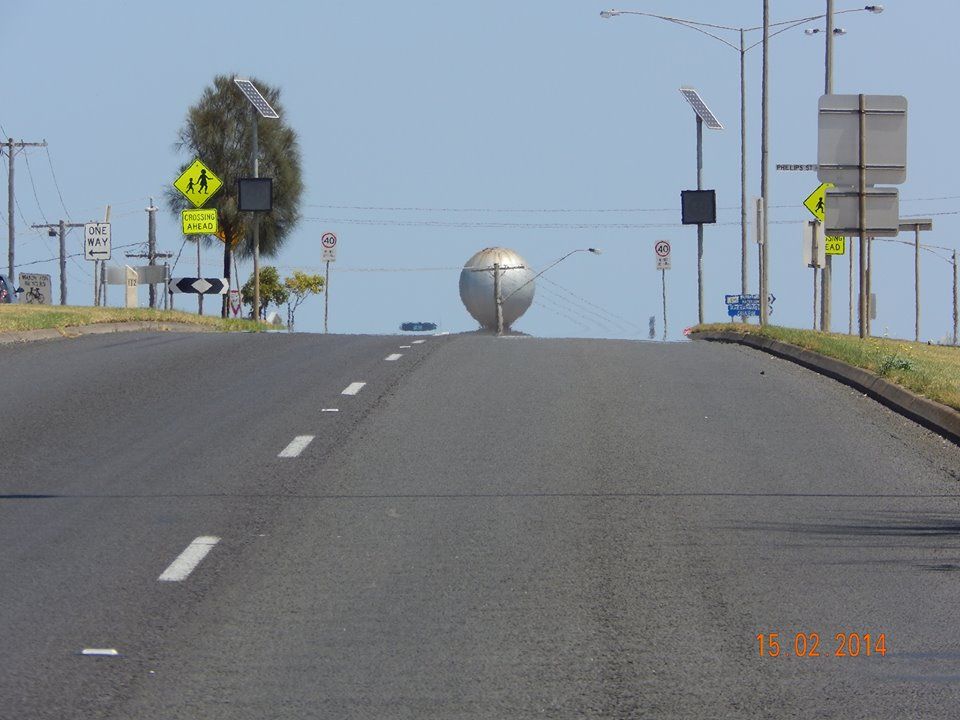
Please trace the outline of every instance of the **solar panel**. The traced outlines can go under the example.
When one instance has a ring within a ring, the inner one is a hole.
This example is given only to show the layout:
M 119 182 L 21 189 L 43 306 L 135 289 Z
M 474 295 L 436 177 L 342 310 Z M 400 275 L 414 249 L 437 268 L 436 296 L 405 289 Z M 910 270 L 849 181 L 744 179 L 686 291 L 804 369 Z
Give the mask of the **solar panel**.
M 680 91 L 697 114 L 703 121 L 709 129 L 723 129 L 723 125 L 720 122 L 707 107 L 699 95 L 697 91 L 691 88 L 680 88 Z
M 234 78 L 234 82 L 261 115 L 266 118 L 278 119 L 279 115 L 270 105 L 250 80 L 241 78 Z

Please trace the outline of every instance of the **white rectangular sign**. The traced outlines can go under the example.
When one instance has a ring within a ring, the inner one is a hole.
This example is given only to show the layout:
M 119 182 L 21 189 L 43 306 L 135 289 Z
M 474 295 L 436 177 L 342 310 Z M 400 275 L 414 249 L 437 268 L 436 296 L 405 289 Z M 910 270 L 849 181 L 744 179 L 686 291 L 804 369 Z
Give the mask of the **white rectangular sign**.
M 111 227 L 110 223 L 88 223 L 84 225 L 84 249 L 85 259 L 89 261 L 104 260 L 111 260 Z
M 322 248 L 322 262 L 336 262 L 336 246 L 328 248 L 326 247 Z
M 657 257 L 657 263 L 656 270 L 667 270 L 671 269 L 671 260 L 669 255 L 665 257 Z
M 19 286 L 24 290 L 20 295 L 19 302 L 25 304 L 37 304 L 48 305 L 52 304 L 51 291 L 51 276 L 47 274 L 25 273 L 19 273 Z

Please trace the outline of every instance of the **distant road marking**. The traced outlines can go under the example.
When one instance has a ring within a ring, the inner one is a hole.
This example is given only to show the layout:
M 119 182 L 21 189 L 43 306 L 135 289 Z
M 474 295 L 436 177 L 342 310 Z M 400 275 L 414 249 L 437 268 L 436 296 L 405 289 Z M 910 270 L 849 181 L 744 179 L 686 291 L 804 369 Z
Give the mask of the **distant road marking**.
M 80 655 L 99 656 L 119 656 L 119 652 L 115 649 L 111 648 L 83 648 Z
M 395 353 L 388 355 L 385 359 L 385 361 L 395 361 L 402 357 L 402 354 Z
M 352 382 L 348 387 L 343 390 L 341 394 L 346 395 L 355 395 L 367 384 L 364 382 Z
M 410 349 L 411 347 L 411 345 L 402 345 L 398 347 L 401 349 Z
M 412 344 L 421 344 L 425 342 L 425 340 L 421 340 L 423 339 L 419 340 L 412 341 Z
M 287 447 L 282 450 L 277 456 L 281 458 L 289 458 L 299 456 L 304 449 L 311 443 L 315 436 L 311 435 L 302 435 L 294 438 Z
M 193 540 L 181 554 L 172 562 L 157 580 L 165 582 L 177 582 L 185 580 L 215 545 L 219 542 L 220 538 L 213 536 L 200 536 Z
M 321 412 L 339 412 L 339 408 L 323 408 L 322 407 Z

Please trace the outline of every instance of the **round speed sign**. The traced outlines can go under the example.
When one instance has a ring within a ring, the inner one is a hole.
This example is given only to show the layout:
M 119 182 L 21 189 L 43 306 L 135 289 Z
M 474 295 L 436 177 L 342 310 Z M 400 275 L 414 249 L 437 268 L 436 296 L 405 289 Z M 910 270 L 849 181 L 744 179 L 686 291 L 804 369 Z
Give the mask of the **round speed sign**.
M 322 235 L 321 240 L 322 245 L 324 248 L 331 249 L 335 247 L 337 243 L 337 238 L 336 234 L 331 232 L 327 232 Z
M 663 258 L 670 256 L 671 247 L 669 242 L 664 240 L 656 241 L 655 247 L 655 251 L 657 256 Z

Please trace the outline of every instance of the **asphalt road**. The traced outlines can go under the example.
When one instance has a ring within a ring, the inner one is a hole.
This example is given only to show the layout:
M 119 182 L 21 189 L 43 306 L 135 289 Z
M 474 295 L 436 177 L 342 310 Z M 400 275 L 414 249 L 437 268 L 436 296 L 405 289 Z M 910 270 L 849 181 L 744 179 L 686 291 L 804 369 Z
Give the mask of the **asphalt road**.
M 953 718 L 960 703 L 960 514 L 960 449 L 835 382 L 751 350 L 732 346 L 462 336 L 404 337 L 167 334 L 121 334 L 0 348 L 0 718 L 762 718 Z M 116 656 L 84 655 L 91 649 L 116 650 Z M 841 632 L 848 657 L 835 655 Z

